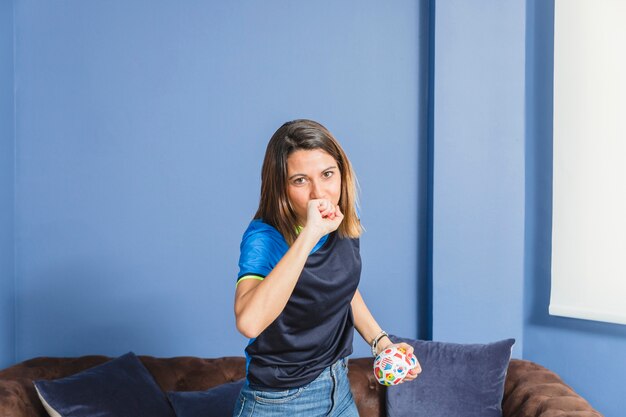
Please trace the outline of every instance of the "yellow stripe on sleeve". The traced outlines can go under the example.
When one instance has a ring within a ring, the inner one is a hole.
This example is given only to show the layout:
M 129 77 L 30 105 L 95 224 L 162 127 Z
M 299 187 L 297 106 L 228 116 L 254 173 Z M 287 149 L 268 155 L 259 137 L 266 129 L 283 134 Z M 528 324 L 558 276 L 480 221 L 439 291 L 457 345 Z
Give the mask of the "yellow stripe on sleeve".
M 261 281 L 265 278 L 257 275 L 245 275 L 238 279 L 238 280 L 236 284 L 236 289 L 237 287 L 241 281 L 251 279 L 255 279 Z

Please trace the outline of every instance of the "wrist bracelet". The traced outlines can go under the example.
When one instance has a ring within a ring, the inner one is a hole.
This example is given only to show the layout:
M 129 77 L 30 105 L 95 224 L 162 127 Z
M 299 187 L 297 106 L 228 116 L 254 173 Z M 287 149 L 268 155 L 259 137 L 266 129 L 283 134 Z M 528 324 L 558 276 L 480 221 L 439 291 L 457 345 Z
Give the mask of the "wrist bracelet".
M 371 347 L 372 350 L 372 354 L 375 358 L 377 355 L 377 349 L 378 343 L 382 338 L 386 336 L 388 337 L 388 335 L 383 329 L 374 339 L 372 342 Z

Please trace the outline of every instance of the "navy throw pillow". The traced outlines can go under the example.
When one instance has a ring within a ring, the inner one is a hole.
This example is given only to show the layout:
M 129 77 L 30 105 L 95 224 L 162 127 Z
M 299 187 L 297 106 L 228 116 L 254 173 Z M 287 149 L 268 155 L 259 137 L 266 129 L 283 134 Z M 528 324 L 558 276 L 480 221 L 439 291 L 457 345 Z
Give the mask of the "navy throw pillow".
M 176 417 L 165 395 L 161 390 L 149 372 L 134 353 L 130 352 L 122 356 L 78 373 L 64 378 L 53 380 L 40 380 L 33 382 L 45 408 L 51 416 L 76 417 L 133 417 L 140 416 L 163 417 Z
M 387 417 L 502 417 L 501 403 L 503 396 L 506 374 L 511 355 L 514 338 L 487 344 L 461 344 L 405 339 L 392 336 L 393 343 L 406 342 L 414 347 L 414 353 L 422 366 L 422 373 L 413 381 L 387 388 Z
M 220 385 L 204 391 L 180 392 L 168 392 L 167 394 L 174 409 L 177 417 L 215 417 L 232 416 L 234 411 L 236 401 L 244 384 L 245 379 Z

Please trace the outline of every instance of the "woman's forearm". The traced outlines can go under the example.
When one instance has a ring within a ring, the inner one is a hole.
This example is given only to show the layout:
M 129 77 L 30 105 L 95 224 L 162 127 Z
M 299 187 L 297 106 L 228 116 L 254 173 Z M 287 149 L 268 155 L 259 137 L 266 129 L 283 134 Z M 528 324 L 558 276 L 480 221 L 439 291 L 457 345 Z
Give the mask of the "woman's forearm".
M 354 319 L 355 327 L 367 344 L 371 345 L 374 339 L 380 334 L 382 330 L 367 307 L 358 289 L 355 294 L 351 303 Z M 383 337 L 377 344 L 379 352 L 393 342 L 387 337 Z
M 293 291 L 306 262 L 308 256 L 320 237 L 304 228 L 294 243 L 270 273 L 262 281 L 254 280 L 247 280 L 240 282 L 236 291 L 235 308 L 235 313 L 238 330 L 245 336 L 251 338 L 256 337 L 275 320 L 285 307 Z

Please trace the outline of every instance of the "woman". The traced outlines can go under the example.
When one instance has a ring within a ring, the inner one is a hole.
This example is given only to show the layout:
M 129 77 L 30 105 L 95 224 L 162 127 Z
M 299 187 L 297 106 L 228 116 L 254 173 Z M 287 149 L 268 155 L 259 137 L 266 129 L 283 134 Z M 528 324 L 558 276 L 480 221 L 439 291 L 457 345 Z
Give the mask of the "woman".
M 277 130 L 268 144 L 263 164 L 261 194 L 259 208 L 242 239 L 238 278 L 235 299 L 235 316 L 238 330 L 251 340 L 246 348 L 247 364 L 247 381 L 243 388 L 234 411 L 234 416 L 358 416 L 347 377 L 347 356 L 352 353 L 352 339 L 354 326 L 376 354 L 392 344 L 370 313 L 357 289 L 361 270 L 359 239 L 362 229 L 356 213 L 356 180 L 349 160 L 332 134 L 319 123 L 308 120 L 296 120 L 286 123 Z M 405 380 L 413 380 L 421 370 L 418 365 Z M 409 344 L 399 344 L 411 354 L 413 350 Z

